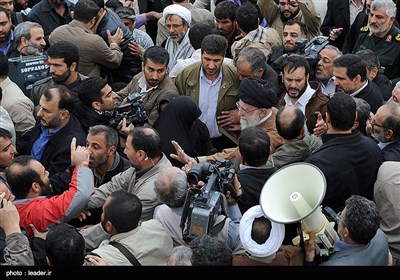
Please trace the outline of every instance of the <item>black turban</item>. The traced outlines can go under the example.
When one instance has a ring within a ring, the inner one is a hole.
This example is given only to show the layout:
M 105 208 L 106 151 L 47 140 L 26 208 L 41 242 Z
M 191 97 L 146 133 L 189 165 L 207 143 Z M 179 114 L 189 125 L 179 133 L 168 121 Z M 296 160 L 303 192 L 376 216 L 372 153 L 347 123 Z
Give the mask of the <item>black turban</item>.
M 254 106 L 258 108 L 266 108 L 268 109 L 277 105 L 278 101 L 277 93 L 272 85 L 266 80 L 261 79 L 257 78 L 246 78 L 241 81 L 238 91 L 238 97 L 245 103 Z

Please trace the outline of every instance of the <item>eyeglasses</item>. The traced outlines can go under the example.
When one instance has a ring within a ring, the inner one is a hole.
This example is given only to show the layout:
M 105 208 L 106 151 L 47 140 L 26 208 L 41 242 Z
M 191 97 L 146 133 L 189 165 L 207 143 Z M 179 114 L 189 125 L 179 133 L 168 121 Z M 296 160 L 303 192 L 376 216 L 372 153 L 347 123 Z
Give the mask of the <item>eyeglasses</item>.
M 176 31 L 179 27 L 183 26 L 185 24 L 179 24 L 181 25 L 175 24 L 171 24 L 173 25 L 168 24 L 164 26 L 168 29 L 166 30 L 168 30 L 172 28 L 172 29 Z
M 246 113 L 250 113 L 254 111 L 259 109 L 260 108 L 256 108 L 252 110 L 246 110 L 240 106 L 239 102 L 236 102 L 236 106 L 239 111 L 241 111 L 246 114 Z
M 389 129 L 391 128 L 383 125 L 376 124 L 375 122 L 371 122 L 371 125 L 373 129 L 375 126 L 380 127 L 385 129 Z

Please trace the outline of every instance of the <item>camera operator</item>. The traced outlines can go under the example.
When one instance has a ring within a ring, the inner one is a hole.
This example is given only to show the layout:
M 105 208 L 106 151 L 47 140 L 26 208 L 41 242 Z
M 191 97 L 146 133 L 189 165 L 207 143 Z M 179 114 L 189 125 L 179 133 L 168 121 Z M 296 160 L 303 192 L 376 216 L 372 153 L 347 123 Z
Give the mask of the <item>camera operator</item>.
M 289 55 L 294 53 L 298 53 L 300 50 L 300 45 L 295 43 L 299 39 L 306 39 L 308 31 L 307 26 L 302 22 L 298 20 L 290 19 L 284 23 L 283 32 L 281 35 L 283 39 L 282 40 L 282 44 L 274 49 L 268 60 L 268 64 L 272 66 L 277 73 L 280 74 L 282 70 L 279 64 L 281 60 L 282 55 Z
M 97 77 L 92 77 L 82 80 L 76 91 L 77 90 L 80 101 L 75 106 L 73 113 L 79 120 L 85 132 L 87 133 L 90 127 L 96 125 L 109 125 L 109 117 L 105 113 L 105 111 L 109 111 L 115 109 L 117 95 L 107 83 L 105 79 Z
M 154 211 L 154 218 L 162 223 L 172 238 L 175 246 L 180 245 L 187 245 L 183 238 L 182 231 L 180 226 L 181 220 L 184 210 L 185 199 L 189 190 L 188 186 L 187 176 L 185 172 L 176 167 L 167 167 L 161 171 L 154 184 L 154 190 L 159 201 L 163 204 L 156 207 Z M 241 215 L 239 208 L 235 200 L 228 191 L 226 194 L 228 201 L 228 212 L 229 218 L 226 219 L 223 227 L 216 235 L 217 238 L 222 241 L 227 242 L 230 248 L 234 250 L 240 247 L 239 226 Z M 235 175 L 233 184 L 235 189 L 236 196 L 240 197 L 244 193 Z M 215 220 L 215 225 L 224 219 L 225 215 L 219 215 Z
M 178 92 L 178 90 L 168 75 L 169 53 L 163 48 L 158 46 L 154 46 L 149 48 L 144 52 L 142 66 L 142 72 L 134 76 L 131 82 L 124 88 L 117 93 L 117 100 L 123 103 L 127 103 L 126 97 L 132 93 L 139 93 L 144 97 L 142 105 L 148 116 L 148 124 L 153 125 L 159 114 L 158 111 L 158 106 L 159 102 L 164 95 L 171 92 Z

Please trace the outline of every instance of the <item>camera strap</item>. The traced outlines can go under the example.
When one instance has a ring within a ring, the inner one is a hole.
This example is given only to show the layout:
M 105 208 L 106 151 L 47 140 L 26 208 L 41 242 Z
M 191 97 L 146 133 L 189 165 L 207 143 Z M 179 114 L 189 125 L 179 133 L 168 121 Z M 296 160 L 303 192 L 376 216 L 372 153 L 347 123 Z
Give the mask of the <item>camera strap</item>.
M 185 241 L 189 230 L 187 226 L 185 230 L 185 224 L 186 224 L 189 212 L 189 207 L 195 197 L 195 194 L 200 190 L 191 188 L 191 189 L 188 190 L 184 204 L 181 218 L 180 227 L 182 231 L 182 236 Z
M 118 249 L 129 261 L 132 265 L 137 266 L 141 266 L 140 262 L 137 259 L 125 246 L 120 243 L 119 243 L 115 241 L 112 241 L 108 244 L 111 245 Z
M 222 194 L 222 200 L 221 205 L 222 211 L 222 215 L 224 215 L 224 219 L 218 223 L 212 226 L 210 230 L 210 234 L 211 236 L 215 236 L 217 233 L 221 231 L 225 224 L 226 220 L 228 217 L 228 205 L 227 200 L 224 194 Z

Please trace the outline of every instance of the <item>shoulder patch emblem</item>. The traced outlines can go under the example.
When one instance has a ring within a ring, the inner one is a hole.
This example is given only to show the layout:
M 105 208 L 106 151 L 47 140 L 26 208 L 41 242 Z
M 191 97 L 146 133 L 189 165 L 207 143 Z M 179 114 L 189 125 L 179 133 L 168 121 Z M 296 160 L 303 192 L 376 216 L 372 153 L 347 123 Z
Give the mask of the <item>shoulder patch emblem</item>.
M 364 26 L 360 28 L 360 31 L 365 32 L 367 32 L 369 28 L 367 27 L 369 26 Z
M 400 34 L 396 35 L 395 39 L 396 41 L 400 41 Z

